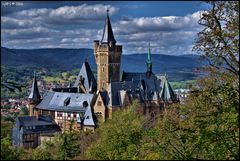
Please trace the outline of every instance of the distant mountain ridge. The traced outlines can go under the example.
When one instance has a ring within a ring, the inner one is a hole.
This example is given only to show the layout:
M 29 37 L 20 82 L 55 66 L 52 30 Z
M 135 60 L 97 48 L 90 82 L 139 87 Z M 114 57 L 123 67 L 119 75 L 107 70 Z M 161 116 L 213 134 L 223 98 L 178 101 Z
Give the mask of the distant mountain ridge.
M 93 71 L 96 71 L 96 65 L 94 56 L 93 49 L 82 48 L 78 49 L 51 48 L 43 49 L 12 49 L 1 47 L 1 65 L 11 66 L 18 67 L 16 66 L 36 67 L 51 68 L 55 68 L 61 70 L 71 70 L 77 68 L 81 68 L 83 61 L 87 58 L 90 65 Z M 197 75 L 195 72 L 196 68 L 203 66 L 198 60 L 199 56 L 195 55 L 186 55 L 176 56 L 156 54 L 152 54 L 153 72 L 164 75 L 163 74 L 167 73 L 170 80 L 178 81 L 183 80 L 191 79 L 195 79 Z M 146 71 L 146 66 L 147 54 L 142 54 L 122 55 L 121 63 L 121 67 L 122 71 L 133 72 L 142 72 Z

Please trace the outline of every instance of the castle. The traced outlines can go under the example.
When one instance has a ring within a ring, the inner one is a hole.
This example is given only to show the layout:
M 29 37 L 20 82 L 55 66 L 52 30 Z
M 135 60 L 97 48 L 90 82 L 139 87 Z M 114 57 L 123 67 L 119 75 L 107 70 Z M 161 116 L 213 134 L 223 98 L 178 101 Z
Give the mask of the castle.
M 113 32 L 108 12 L 101 41 L 97 40 L 94 41 L 94 54 L 97 66 L 97 82 L 94 76 L 87 59 L 83 64 L 74 85 L 64 88 L 52 88 L 52 90 L 45 93 L 43 97 L 40 96 L 37 84 L 36 76 L 34 76 L 32 86 L 31 92 L 29 96 L 29 116 L 25 116 L 25 119 L 21 119 L 22 124 L 16 124 L 19 130 L 14 129 L 14 136 L 20 134 L 20 132 L 27 134 L 29 131 L 34 133 L 34 129 L 38 126 L 38 119 L 42 117 L 41 123 L 46 127 L 44 121 L 48 123 L 57 130 L 56 125 L 63 131 L 69 128 L 71 120 L 73 120 L 75 129 L 82 129 L 85 131 L 89 130 L 93 131 L 99 124 L 99 122 L 104 122 L 105 120 L 113 117 L 113 112 L 117 110 L 122 109 L 129 105 L 134 100 L 138 100 L 144 114 L 149 114 L 156 113 L 163 109 L 166 104 L 178 102 L 177 98 L 172 89 L 168 81 L 166 76 L 158 76 L 153 73 L 152 66 L 150 44 L 149 46 L 148 55 L 145 72 L 137 73 L 123 71 L 121 75 L 121 66 L 122 46 L 117 44 Z M 40 140 L 36 143 L 36 137 L 41 137 L 43 132 L 38 132 L 37 136 L 25 144 L 23 140 L 20 141 L 15 138 L 16 142 L 20 143 L 26 147 L 33 147 L 40 144 Z M 30 117 L 35 120 L 36 126 L 33 122 L 30 129 L 27 123 L 27 117 Z M 47 116 L 48 120 L 44 120 L 43 116 Z

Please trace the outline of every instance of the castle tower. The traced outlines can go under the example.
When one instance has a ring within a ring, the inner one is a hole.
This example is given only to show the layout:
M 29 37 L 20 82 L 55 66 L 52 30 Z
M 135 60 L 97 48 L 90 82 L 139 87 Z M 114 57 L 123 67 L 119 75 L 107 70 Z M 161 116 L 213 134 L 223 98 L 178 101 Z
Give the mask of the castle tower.
M 151 55 L 150 42 L 149 43 L 148 55 L 147 64 L 147 73 L 151 74 L 152 72 L 152 66 Z
M 41 100 L 41 97 L 38 89 L 36 77 L 35 72 L 34 75 L 32 86 L 31 92 L 28 98 L 29 100 L 29 114 L 30 116 L 34 116 L 34 110 L 37 105 Z
M 101 41 L 95 40 L 94 43 L 94 53 L 97 66 L 97 71 L 98 79 L 97 77 L 98 90 L 108 89 L 107 88 L 108 84 L 111 82 L 116 82 L 120 81 L 120 68 L 121 64 L 122 46 L 120 45 L 116 45 L 116 40 L 115 40 L 111 25 L 110 19 L 108 14 L 109 10 L 107 10 L 107 16 Z

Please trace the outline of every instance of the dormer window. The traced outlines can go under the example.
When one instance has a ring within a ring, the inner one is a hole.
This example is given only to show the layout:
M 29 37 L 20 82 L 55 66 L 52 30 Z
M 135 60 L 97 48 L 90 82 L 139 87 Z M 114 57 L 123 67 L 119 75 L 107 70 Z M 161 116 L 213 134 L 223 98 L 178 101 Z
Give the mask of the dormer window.
M 72 98 L 68 97 L 64 100 L 64 106 L 68 106 L 70 102 L 70 99 Z
M 86 107 L 88 106 L 88 102 L 86 101 L 83 102 L 83 107 L 87 108 Z

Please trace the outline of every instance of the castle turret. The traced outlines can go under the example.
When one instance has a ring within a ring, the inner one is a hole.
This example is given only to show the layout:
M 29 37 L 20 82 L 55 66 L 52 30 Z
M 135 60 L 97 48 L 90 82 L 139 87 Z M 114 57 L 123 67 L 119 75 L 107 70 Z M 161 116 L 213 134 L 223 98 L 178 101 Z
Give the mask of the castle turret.
M 35 108 L 37 105 L 41 100 L 41 96 L 38 89 L 36 76 L 34 72 L 34 76 L 32 84 L 31 92 L 28 98 L 29 100 L 29 114 L 30 116 L 34 116 L 34 112 Z
M 110 19 L 108 14 L 109 10 L 107 10 L 107 15 L 106 19 L 103 33 L 101 41 L 95 40 L 94 43 L 94 53 L 97 66 L 97 72 L 98 78 L 97 82 L 98 86 L 98 90 L 99 90 L 107 89 L 107 87 L 111 80 L 111 82 L 116 82 L 120 81 L 120 68 L 121 64 L 122 46 L 120 45 L 116 45 L 116 41 L 114 37 L 113 31 L 111 25 Z

